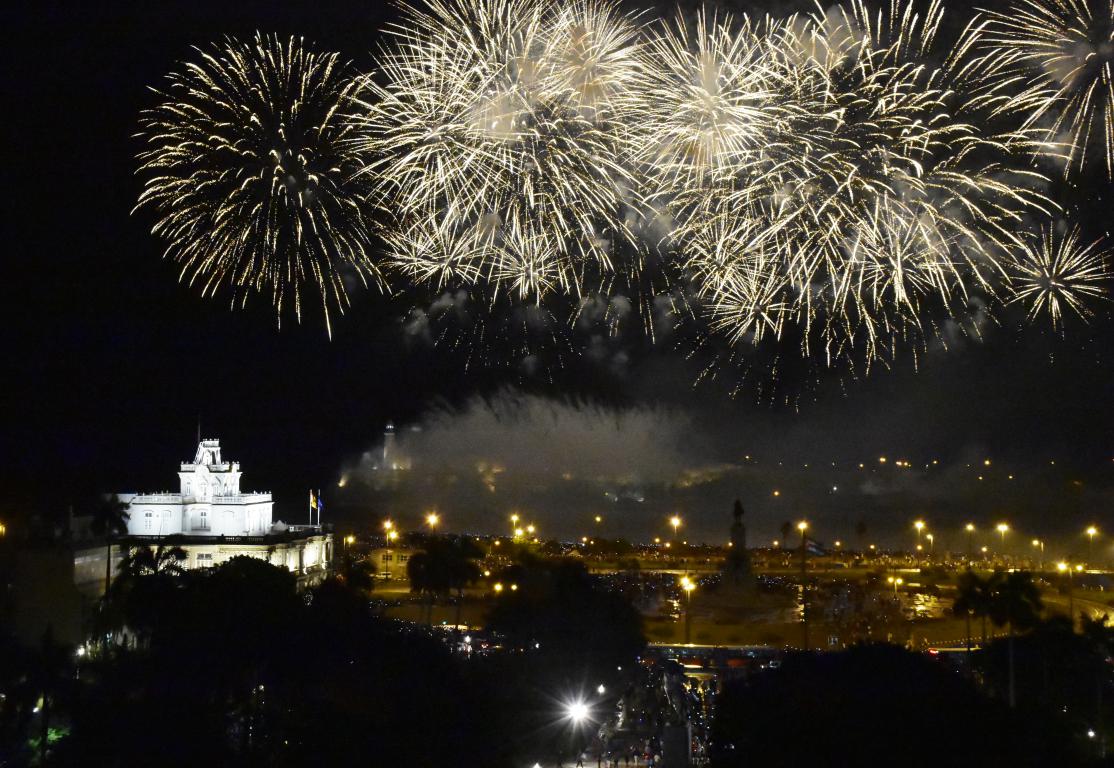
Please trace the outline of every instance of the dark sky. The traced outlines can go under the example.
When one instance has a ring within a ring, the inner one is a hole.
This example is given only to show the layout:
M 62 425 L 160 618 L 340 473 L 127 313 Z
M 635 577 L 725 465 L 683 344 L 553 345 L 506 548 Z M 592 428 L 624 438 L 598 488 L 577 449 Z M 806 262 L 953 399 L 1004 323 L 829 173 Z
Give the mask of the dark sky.
M 245 486 L 276 492 L 276 517 L 298 518 L 308 487 L 335 488 L 336 508 L 356 518 L 386 511 L 413 515 L 434 496 L 448 518 L 478 530 L 499 527 L 511 506 L 526 503 L 550 532 L 573 536 L 604 497 L 617 532 L 651 536 L 669 511 L 683 511 L 697 537 L 716 540 L 736 494 L 749 506 L 755 538 L 772 536 L 782 520 L 808 514 L 822 538 L 848 537 L 856 519 L 869 520 L 872 537 L 895 537 L 915 515 L 928 515 L 942 532 L 969 518 L 985 523 L 1004 516 L 1035 536 L 1065 535 L 1068 547 L 1085 521 L 1114 530 L 1114 464 L 1110 312 L 1104 309 L 1092 326 L 1070 325 L 1065 336 L 1021 327 L 1014 316 L 975 339 L 863 377 L 790 373 L 784 383 L 791 403 L 761 401 L 750 382 L 733 399 L 726 393 L 739 374 L 725 365 L 714 382 L 693 385 L 701 369 L 668 339 L 656 348 L 617 340 L 571 364 L 551 383 L 518 367 L 484 369 L 406 335 L 407 305 L 362 293 L 328 339 L 316 318 L 277 329 L 266 303 L 235 312 L 182 286 L 142 215 L 129 215 L 141 185 L 133 174 L 137 114 L 152 101 L 147 89 L 199 45 L 228 34 L 297 33 L 368 68 L 380 24 L 394 12 L 377 2 L 172 0 L 158 3 L 29 3 L 4 10 L 5 34 L 5 360 L 2 510 L 52 512 L 88 490 L 155 490 L 173 485 L 175 463 L 191 456 L 199 415 L 205 435 L 220 438 L 246 471 Z M 387 419 L 476 439 L 457 439 L 455 461 L 414 445 L 433 481 L 396 495 L 335 486 L 376 443 Z M 501 411 L 515 456 L 537 455 L 519 468 L 521 488 L 481 499 L 441 487 L 477 461 L 507 461 L 491 443 L 479 395 L 519 404 L 524 392 L 553 404 L 550 433 L 538 426 L 537 402 Z M 601 467 L 598 475 L 572 493 L 551 486 L 564 470 L 553 435 L 568 456 L 581 452 Z M 606 437 L 583 432 L 584 421 L 610 419 L 619 426 Z M 1081 197 L 1099 202 L 1107 187 L 1094 182 Z M 893 460 L 910 460 L 906 475 L 893 475 Z M 987 457 L 993 463 L 979 482 L 977 464 Z

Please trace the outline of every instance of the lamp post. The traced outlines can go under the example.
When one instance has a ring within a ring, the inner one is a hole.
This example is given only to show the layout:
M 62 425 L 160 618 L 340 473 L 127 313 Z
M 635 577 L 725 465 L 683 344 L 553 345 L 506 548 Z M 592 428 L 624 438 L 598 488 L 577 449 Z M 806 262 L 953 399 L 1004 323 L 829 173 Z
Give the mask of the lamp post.
M 1043 571 L 1043 558 L 1045 547 L 1045 541 L 1037 539 L 1032 539 L 1032 546 L 1039 549 L 1040 553 L 1040 557 L 1038 563 L 1038 570 Z
M 1093 543 L 1095 535 L 1099 532 L 1096 526 L 1092 525 L 1087 528 L 1085 532 L 1089 536 L 1088 558 L 1088 562 L 1092 564 L 1094 563 L 1093 552 Z
M 1005 557 L 1005 552 L 1004 543 L 1006 534 L 1009 530 L 1009 526 L 1004 522 L 997 524 L 996 529 L 1000 535 L 1002 556 Z
M 968 564 L 971 560 L 972 552 L 973 534 L 975 530 L 975 526 L 971 523 L 966 523 L 965 529 L 967 536 L 967 543 L 966 552 Z
M 898 593 L 898 589 L 905 581 L 900 577 L 895 577 L 891 576 L 886 579 L 893 586 L 895 601 L 897 598 Z
M 387 572 L 387 578 L 391 578 L 391 571 L 393 568 L 393 561 L 391 553 L 391 542 L 395 541 L 398 537 L 398 531 L 393 529 L 387 530 L 386 537 L 387 542 L 386 553 L 388 565 Z
M 682 520 L 679 516 L 675 515 L 670 518 L 669 522 L 673 529 L 673 537 L 674 541 L 676 540 L 679 527 L 682 525 Z
M 932 561 L 934 557 L 934 536 L 931 532 L 926 535 L 926 538 L 929 544 L 929 560 Z
M 688 576 L 684 576 L 681 581 L 681 586 L 685 594 L 685 623 L 684 627 L 685 633 L 684 644 L 690 644 L 691 616 L 690 606 L 691 592 L 695 589 L 696 585 Z
M 1069 599 L 1069 617 L 1073 633 L 1075 627 L 1073 589 L 1073 580 L 1072 578 L 1073 570 L 1068 563 L 1062 561 L 1057 564 L 1057 570 L 1062 574 L 1066 573 L 1068 577 L 1069 587 L 1068 593 Z M 1081 565 L 1076 567 L 1081 569 Z
M 916 520 L 913 525 L 916 531 L 917 535 L 917 543 L 919 546 L 922 534 L 925 527 L 925 522 L 922 520 Z
M 425 521 L 429 528 L 432 533 L 438 525 L 440 521 L 439 515 L 435 512 L 430 512 L 425 516 Z
M 800 551 L 801 584 L 803 649 L 807 651 L 810 647 L 809 637 L 807 599 L 807 532 L 809 525 L 807 521 L 802 520 L 796 525 L 801 534 Z

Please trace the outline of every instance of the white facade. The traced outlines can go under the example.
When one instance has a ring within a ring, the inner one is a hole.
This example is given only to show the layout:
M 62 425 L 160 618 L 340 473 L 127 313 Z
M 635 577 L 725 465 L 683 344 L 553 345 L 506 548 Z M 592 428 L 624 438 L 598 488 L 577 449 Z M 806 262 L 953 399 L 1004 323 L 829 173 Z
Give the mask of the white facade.
M 185 569 L 216 567 L 237 556 L 246 556 L 260 559 L 295 573 L 301 582 L 311 584 L 325 575 L 331 559 L 333 538 L 332 533 L 310 532 L 305 535 L 274 536 L 261 539 L 173 540 L 164 544 L 180 547 L 186 552 L 186 558 L 180 565 Z M 92 598 L 100 597 L 104 590 L 106 548 L 103 544 L 76 549 L 74 555 L 74 582 L 82 593 Z M 143 541 L 112 544 L 112 578 L 118 574 L 120 564 L 129 549 L 143 546 L 158 547 L 158 542 Z
M 119 499 L 129 506 L 128 534 L 134 536 L 157 536 L 180 535 L 210 537 L 233 536 L 262 536 L 272 532 L 272 497 L 269 492 L 242 493 L 240 489 L 241 470 L 238 462 L 222 461 L 219 439 L 200 440 L 193 462 L 181 464 L 179 473 L 180 489 L 178 493 L 139 494 L 129 493 L 118 494 Z

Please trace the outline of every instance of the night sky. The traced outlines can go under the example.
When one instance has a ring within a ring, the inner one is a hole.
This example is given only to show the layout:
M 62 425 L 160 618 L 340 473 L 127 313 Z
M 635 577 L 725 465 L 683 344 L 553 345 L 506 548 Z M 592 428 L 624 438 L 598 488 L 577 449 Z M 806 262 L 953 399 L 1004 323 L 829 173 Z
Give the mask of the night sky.
M 776 397 L 759 396 L 751 379 L 731 398 L 739 372 L 723 364 L 714 380 L 694 384 L 701 369 L 669 334 L 656 346 L 618 338 L 549 376 L 515 365 L 484 368 L 409 332 L 407 298 L 359 292 L 329 341 L 316 315 L 277 327 L 266 300 L 232 313 L 225 299 L 207 300 L 177 281 L 177 265 L 163 259 L 146 214 L 130 214 L 141 185 L 134 174 L 138 112 L 153 102 L 148 89 L 200 44 L 256 31 L 297 34 L 370 68 L 377 30 L 395 11 L 374 2 L 173 1 L 157 3 L 35 3 L 5 10 L 6 240 L 4 286 L 6 380 L 0 514 L 54 514 L 91 491 L 160 490 L 176 484 L 176 462 L 191 458 L 198 424 L 245 468 L 244 487 L 275 491 L 277 518 L 300 520 L 308 487 L 322 487 L 337 513 L 353 521 L 390 513 L 405 519 L 431 503 L 440 507 L 450 527 L 504 531 L 506 514 L 522 505 L 551 534 L 576 537 L 595 513 L 604 514 L 611 533 L 642 537 L 663 534 L 665 514 L 682 512 L 695 539 L 721 540 L 736 495 L 746 504 L 754 541 L 772 538 L 783 520 L 808 516 L 821 539 L 851 538 L 856 521 L 867 522 L 871 542 L 905 542 L 910 520 L 923 515 L 943 537 L 970 518 L 985 526 L 1007 518 L 1026 536 L 1061 537 L 1065 547 L 1078 546 L 1079 531 L 1091 521 L 1114 533 L 1114 464 L 1110 310 L 1104 307 L 1090 326 L 1070 321 L 1063 337 L 1007 314 L 983 335 L 861 377 L 841 372 L 787 372 Z M 375 450 L 386 421 L 393 418 L 415 463 L 407 479 L 384 489 L 360 455 Z M 1105 182 L 1077 189 L 1087 221 L 1103 221 Z M 494 491 L 485 485 L 479 463 L 504 467 Z

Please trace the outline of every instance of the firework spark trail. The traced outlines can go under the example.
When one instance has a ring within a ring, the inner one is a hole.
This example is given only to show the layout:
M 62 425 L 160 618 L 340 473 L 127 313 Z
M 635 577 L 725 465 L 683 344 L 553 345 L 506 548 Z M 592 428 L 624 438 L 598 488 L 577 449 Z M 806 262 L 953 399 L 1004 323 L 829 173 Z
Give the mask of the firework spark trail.
M 1041 314 L 1047 314 L 1054 328 L 1062 326 L 1065 310 L 1073 311 L 1080 319 L 1087 320 L 1091 315 L 1089 301 L 1105 298 L 1104 284 L 1110 280 L 1111 274 L 1107 266 L 1109 254 L 1098 241 L 1088 244 L 1082 243 L 1080 230 L 1076 227 L 1063 234 L 1056 232 L 1053 227 L 1044 227 L 1038 240 L 1028 248 L 1023 259 L 1015 264 L 1014 295 L 1010 301 L 1025 304 L 1028 308 L 1028 316 L 1031 321 Z
M 984 55 L 997 75 L 990 89 L 999 111 L 1024 115 L 1024 127 L 1035 129 L 1043 135 L 1044 153 L 1064 161 L 1064 175 L 1082 171 L 1095 153 L 1100 151 L 1108 178 L 1114 179 L 1114 3 L 1109 0 L 1018 0 L 1006 12 L 985 11 L 987 22 L 980 42 L 988 52 Z
M 390 256 L 411 276 L 436 275 L 466 284 L 481 280 L 510 291 L 520 300 L 538 301 L 552 291 L 582 294 L 588 274 L 613 272 L 612 254 L 618 242 L 634 242 L 623 213 L 636 204 L 635 181 L 625 162 L 621 128 L 630 111 L 630 82 L 638 54 L 637 28 L 607 5 L 584 0 L 555 11 L 534 0 L 436 0 L 426 12 L 407 7 L 405 22 L 388 30 L 392 41 L 381 51 L 379 73 L 364 79 L 353 120 L 364 136 L 356 145 L 378 158 L 366 171 L 374 178 L 385 209 L 401 233 L 423 233 L 422 219 L 437 218 L 446 236 L 469 241 L 450 250 L 470 257 L 456 261 L 450 274 L 444 259 L 431 252 L 429 265 L 418 264 L 423 250 L 395 238 Z
M 695 36 L 678 23 L 649 46 L 651 79 L 659 96 L 647 102 L 647 146 L 672 148 L 690 166 L 677 173 L 677 163 L 649 163 L 655 189 L 664 190 L 679 225 L 674 235 L 684 267 L 694 274 L 698 293 L 707 299 L 711 325 L 736 341 L 760 342 L 766 331 L 776 337 L 790 320 L 804 327 L 803 353 L 817 342 L 830 360 L 862 345 L 868 362 L 894 346 L 883 339 L 931 334 L 934 324 L 921 321 L 925 304 L 946 307 L 965 298 L 973 287 L 991 291 L 1006 273 L 1020 242 L 1015 231 L 1026 216 L 1055 209 L 1038 190 L 1042 177 L 1025 167 L 1022 136 L 990 134 L 953 116 L 962 100 L 949 83 L 950 70 L 927 62 L 944 13 L 937 2 L 921 17 L 899 3 L 875 15 L 858 2 L 828 12 L 761 25 L 698 22 Z M 762 307 L 777 307 L 777 322 L 758 323 Z M 750 87 L 726 87 L 742 72 Z
M 300 40 L 257 35 L 252 41 L 226 40 L 208 50 L 196 49 L 200 60 L 168 76 L 168 85 L 156 92 L 163 101 L 142 114 L 140 137 L 146 144 L 138 159 L 145 186 L 135 209 L 151 209 L 158 217 L 152 232 L 167 242 L 166 254 L 182 264 L 182 280 L 199 284 L 206 296 L 228 289 L 243 304 L 251 293 L 271 291 L 276 314 L 281 318 L 288 291 L 300 320 L 303 286 L 313 285 L 321 298 L 327 329 L 331 306 L 343 311 L 348 303 L 345 275 L 367 284 L 379 281 L 379 271 L 371 256 L 376 226 L 367 197 L 371 186 L 355 173 L 366 164 L 347 139 L 351 128 L 339 113 L 351 81 L 336 54 L 317 53 L 305 48 Z
M 664 298 L 674 323 L 689 315 L 736 350 L 799 339 L 802 357 L 864 366 L 926 347 L 942 330 L 1015 301 L 1060 325 L 1066 309 L 1086 317 L 1086 303 L 1106 293 L 1100 246 L 1080 247 L 1077 234 L 1035 249 L 1030 236 L 1035 225 L 1061 214 L 1033 157 L 1063 151 L 1069 168 L 1082 168 L 1096 136 L 1104 136 L 1108 173 L 1112 173 L 1114 12 L 1075 0 L 1019 0 L 1013 14 L 984 13 L 944 44 L 944 6 L 893 0 L 879 9 L 858 0 L 809 14 L 757 20 L 700 12 L 692 20 L 644 26 L 606 0 L 576 0 L 560 7 L 537 0 L 430 0 L 389 27 L 373 73 L 347 82 L 336 59 L 260 37 L 253 46 L 230 41 L 171 78 L 163 104 L 143 114 L 145 189 L 139 204 L 161 214 L 155 228 L 188 277 L 209 292 L 228 285 L 237 296 L 270 288 L 279 311 L 289 289 L 300 313 L 299 285 L 316 282 L 326 308 L 346 305 L 345 270 L 366 282 L 380 279 L 379 267 L 418 292 L 467 297 L 472 337 L 438 332 L 480 355 L 500 344 L 532 357 L 533 338 L 569 353 L 578 327 L 618 329 L 620 317 L 639 316 L 650 339 Z M 372 240 L 386 248 L 382 262 L 371 261 Z

